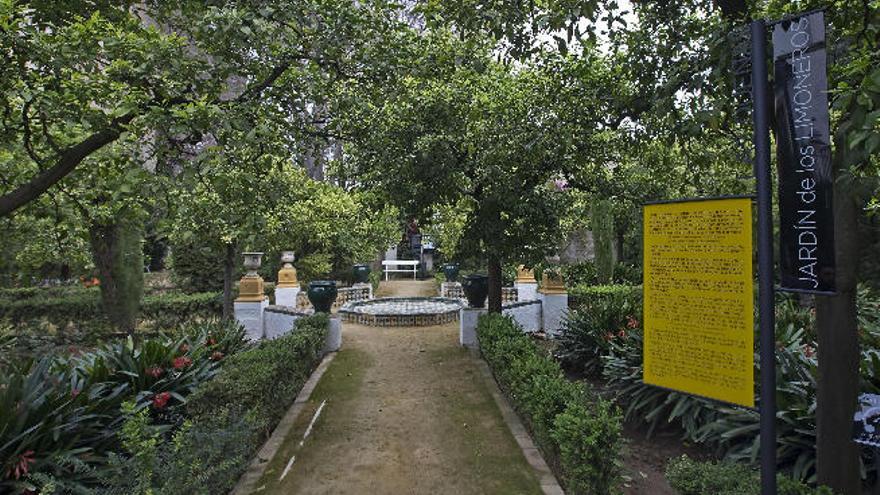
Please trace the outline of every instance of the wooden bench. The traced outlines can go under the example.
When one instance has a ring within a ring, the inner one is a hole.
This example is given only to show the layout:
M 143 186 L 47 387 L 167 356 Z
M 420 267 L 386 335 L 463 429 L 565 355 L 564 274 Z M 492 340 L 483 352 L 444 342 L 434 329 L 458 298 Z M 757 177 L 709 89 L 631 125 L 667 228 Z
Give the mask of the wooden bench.
M 390 273 L 413 273 L 413 280 L 416 280 L 417 273 L 419 262 L 418 260 L 384 260 L 382 263 L 385 274 L 385 280 L 388 281 Z M 399 266 L 408 267 L 404 269 L 398 269 Z

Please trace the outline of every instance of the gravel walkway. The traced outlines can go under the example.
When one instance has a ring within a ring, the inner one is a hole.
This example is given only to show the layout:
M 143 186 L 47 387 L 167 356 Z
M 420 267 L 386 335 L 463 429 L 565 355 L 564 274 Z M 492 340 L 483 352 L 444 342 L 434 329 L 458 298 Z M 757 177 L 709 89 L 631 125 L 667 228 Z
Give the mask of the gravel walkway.
M 269 463 L 257 493 L 284 494 L 541 494 L 538 481 L 504 422 L 471 355 L 458 346 L 458 323 L 429 327 L 370 327 L 346 324 L 343 329 L 343 347 L 321 379 L 308 404 L 274 459 Z M 392 281 L 382 283 L 378 296 L 436 296 L 434 282 Z

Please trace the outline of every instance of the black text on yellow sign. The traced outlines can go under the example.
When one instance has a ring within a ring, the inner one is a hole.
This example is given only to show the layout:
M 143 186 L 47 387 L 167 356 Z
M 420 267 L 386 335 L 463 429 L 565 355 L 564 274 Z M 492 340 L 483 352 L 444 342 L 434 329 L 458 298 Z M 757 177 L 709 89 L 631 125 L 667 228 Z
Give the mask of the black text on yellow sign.
M 645 205 L 644 213 L 644 382 L 650 384 L 754 408 L 753 297 L 752 242 L 752 207 L 750 198 L 727 198 Z

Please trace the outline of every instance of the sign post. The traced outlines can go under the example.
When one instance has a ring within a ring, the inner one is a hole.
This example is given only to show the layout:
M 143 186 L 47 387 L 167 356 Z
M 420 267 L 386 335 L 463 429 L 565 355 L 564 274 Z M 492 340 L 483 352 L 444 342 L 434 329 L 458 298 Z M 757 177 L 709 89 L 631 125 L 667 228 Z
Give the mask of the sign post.
M 777 490 L 776 483 L 776 402 L 775 349 L 775 316 L 773 278 L 773 237 L 769 131 L 770 113 L 769 83 L 766 62 L 766 45 L 767 39 L 766 26 L 764 20 L 755 20 L 750 24 L 751 40 L 752 88 L 755 159 L 755 171 L 757 186 L 757 220 L 760 359 L 761 384 L 760 395 L 760 445 L 761 495 L 775 495 Z

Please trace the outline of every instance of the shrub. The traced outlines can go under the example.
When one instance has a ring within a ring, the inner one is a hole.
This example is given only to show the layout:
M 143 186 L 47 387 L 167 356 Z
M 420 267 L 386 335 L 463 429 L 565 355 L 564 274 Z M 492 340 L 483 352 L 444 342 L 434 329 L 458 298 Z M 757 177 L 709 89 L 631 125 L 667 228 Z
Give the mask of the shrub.
M 173 242 L 170 246 L 170 255 L 168 263 L 175 286 L 186 292 L 208 292 L 221 291 L 223 287 L 223 263 L 226 253 L 226 247 L 194 237 L 187 241 Z M 238 278 L 240 268 L 236 265 L 236 272 L 233 276 L 233 280 Z M 240 259 L 236 254 L 236 260 Z
M 641 308 L 642 290 L 642 286 L 626 285 L 598 285 L 594 286 L 584 285 L 577 285 L 569 288 L 569 307 L 572 309 L 589 308 L 598 305 L 617 303 L 628 301 L 634 307 Z
M 109 332 L 109 324 L 103 310 L 99 294 L 96 289 L 82 289 L 62 294 L 52 291 L 45 295 L 39 292 L 33 293 L 26 298 L 0 299 L 0 319 L 21 326 L 31 325 L 38 326 L 39 322 L 46 321 L 58 327 L 64 328 L 72 323 L 77 327 L 105 333 Z M 216 317 L 222 312 L 221 294 L 216 292 L 185 294 L 180 292 L 153 294 L 144 296 L 141 303 L 141 320 L 149 322 L 148 328 L 155 331 L 174 328 L 192 319 Z
M 270 429 L 279 420 L 321 358 L 329 320 L 326 314 L 319 314 L 297 320 L 294 331 L 276 340 L 262 342 L 253 348 L 235 355 L 226 362 L 222 371 L 215 379 L 205 384 L 190 397 L 187 407 L 189 414 L 197 419 L 212 415 L 219 408 L 226 408 L 234 412 L 255 412 L 257 417 L 266 420 Z
M 596 264 L 592 261 L 582 261 L 579 262 L 567 264 L 561 266 L 563 277 L 568 287 L 587 286 L 603 285 L 599 280 L 596 269 Z M 641 285 L 642 281 L 642 271 L 640 266 L 619 262 L 614 265 L 611 284 L 630 285 Z
M 733 463 L 715 462 L 697 462 L 684 455 L 679 458 L 671 460 L 667 466 L 666 477 L 672 487 L 681 495 L 702 495 L 706 494 L 727 495 L 758 495 L 760 491 L 760 477 L 758 472 L 746 465 Z M 813 488 L 779 474 L 777 479 L 778 493 L 782 495 L 832 495 L 832 491 L 826 487 Z
M 584 287 L 576 287 L 571 296 L 577 300 L 577 309 L 570 311 L 563 323 L 563 328 L 558 340 L 557 356 L 568 366 L 580 367 L 589 374 L 595 375 L 601 371 L 601 358 L 609 353 L 612 343 L 617 339 L 626 339 L 628 334 L 640 327 L 641 313 L 641 288 L 629 286 L 600 286 Z
M 125 456 L 114 456 L 112 475 L 106 479 L 111 494 L 131 493 L 144 486 L 157 495 L 228 493 L 244 471 L 255 451 L 276 425 L 320 360 L 329 322 L 327 315 L 321 314 L 297 320 L 294 332 L 275 340 L 263 342 L 228 359 L 217 376 L 191 395 L 187 404 L 189 419 L 164 442 L 158 442 L 158 432 L 134 415 L 129 416 L 130 434 Z
M 105 345 L 92 352 L 77 356 L 48 358 L 11 367 L 0 374 L 0 459 L 4 459 L 0 471 L 0 492 L 36 490 L 40 487 L 53 486 L 63 491 L 79 491 L 96 484 L 96 478 L 106 466 L 106 454 L 118 445 L 118 435 L 126 418 L 120 412 L 123 403 L 130 402 L 134 410 L 149 414 L 159 423 L 172 424 L 177 422 L 188 394 L 215 374 L 222 360 L 215 352 L 234 352 L 243 346 L 243 331 L 238 325 L 205 323 L 187 328 L 179 338 L 161 337 L 136 344 L 130 339 Z M 18 470 L 9 470 L 10 463 L 19 466 Z
M 552 464 L 569 492 L 597 494 L 615 493 L 620 479 L 620 416 L 615 407 L 602 399 L 589 393 L 584 384 L 567 381 L 557 363 L 542 353 L 510 318 L 492 314 L 480 318 L 477 330 L 480 347 L 498 382 L 532 431 L 539 446 L 550 458 Z

